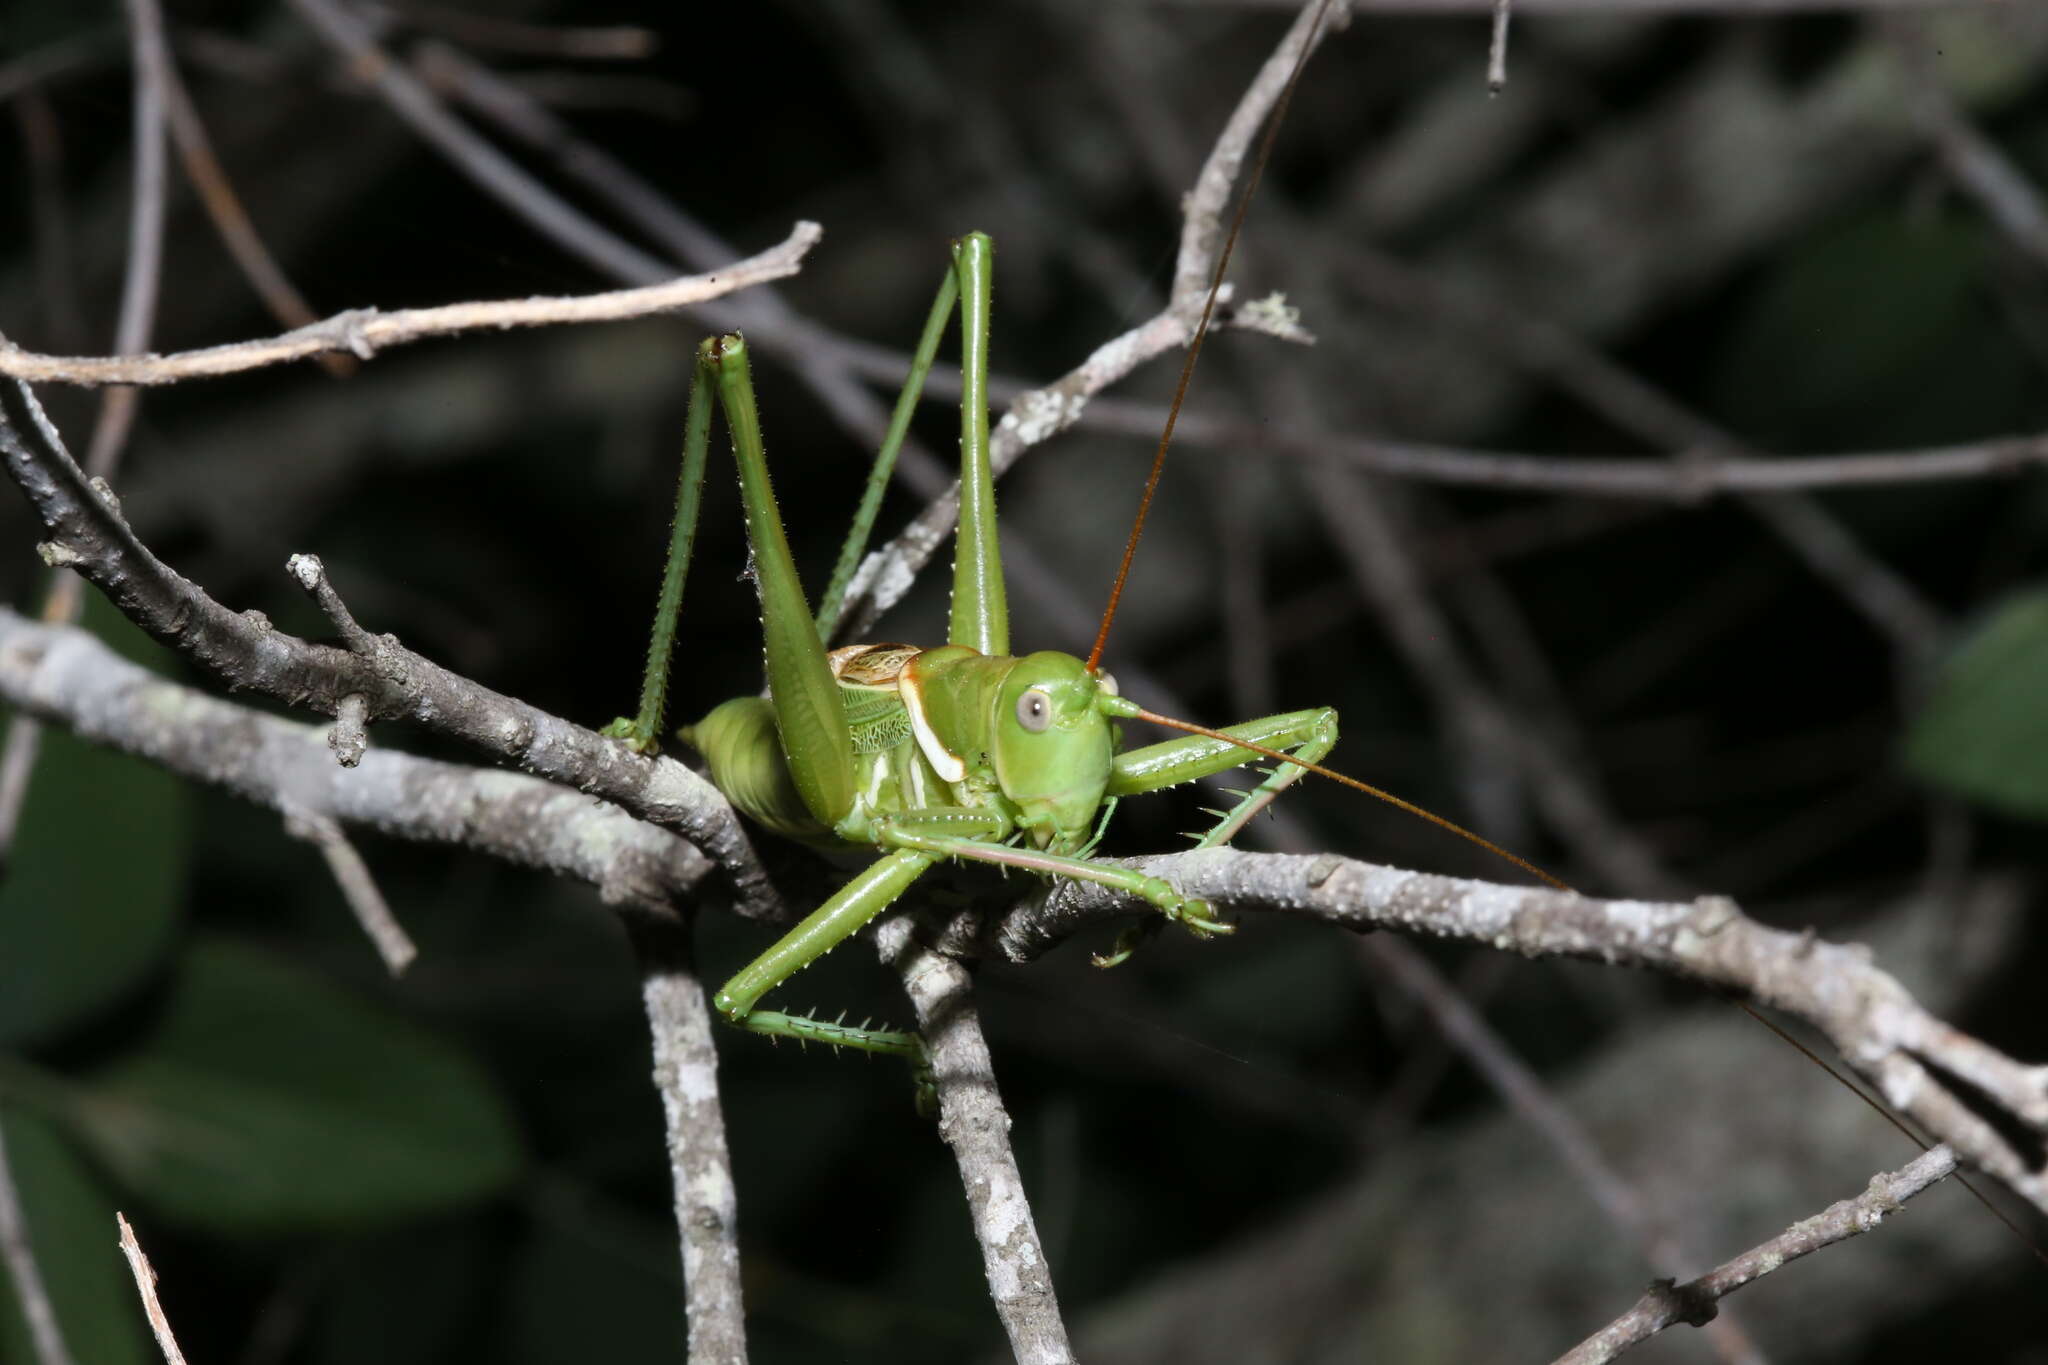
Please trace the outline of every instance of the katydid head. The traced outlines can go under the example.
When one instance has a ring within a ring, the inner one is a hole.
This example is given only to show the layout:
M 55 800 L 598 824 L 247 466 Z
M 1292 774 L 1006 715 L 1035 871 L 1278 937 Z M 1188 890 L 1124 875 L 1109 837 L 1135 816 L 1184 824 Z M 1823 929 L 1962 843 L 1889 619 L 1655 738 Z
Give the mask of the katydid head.
M 1115 696 L 1115 683 L 1106 675 L 1091 674 L 1080 658 L 1056 651 L 1042 651 L 1018 658 L 997 690 L 993 705 L 991 757 L 1002 793 L 1019 808 L 1018 820 L 1036 847 L 1068 851 L 1086 843 L 1097 820 L 1111 772 L 1115 748 L 1115 732 L 1103 699 Z

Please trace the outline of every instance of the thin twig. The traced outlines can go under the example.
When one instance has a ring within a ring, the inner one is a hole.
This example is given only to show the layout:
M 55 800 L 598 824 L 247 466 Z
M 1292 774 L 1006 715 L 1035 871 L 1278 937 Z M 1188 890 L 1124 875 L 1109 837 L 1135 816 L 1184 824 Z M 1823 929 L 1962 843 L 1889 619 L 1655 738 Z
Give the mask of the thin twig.
M 1344 20 L 1344 4 L 1333 5 L 1327 24 L 1320 22 L 1320 0 L 1310 0 L 1242 95 L 1185 200 L 1173 291 L 1161 312 L 1096 348 L 1086 360 L 1059 380 L 1016 396 L 990 433 L 991 472 L 998 477 L 1028 449 L 1073 426 L 1096 395 L 1157 355 L 1191 341 L 1208 295 L 1208 271 L 1223 230 L 1231 189 L 1257 132 L 1280 97 L 1297 62 Z M 903 597 L 955 525 L 958 509 L 958 487 L 929 503 L 904 531 L 864 561 L 849 591 L 844 617 L 855 636 Z M 1146 435 L 1155 440 L 1164 426 L 1164 409 Z M 1300 335 L 1277 325 L 1275 335 Z
M 991 1292 L 1018 1365 L 1063 1365 L 1074 1360 L 1048 1266 L 1008 1135 L 1012 1122 L 1002 1103 L 973 1001 L 972 981 L 966 967 L 919 942 L 909 915 L 898 915 L 882 923 L 875 933 L 878 952 L 901 976 L 930 1050 L 931 1074 L 939 1099 L 939 1132 L 956 1156 Z
M 1349 464 L 1371 472 L 1445 484 L 1526 493 L 1556 493 L 1694 503 L 1727 493 L 1902 485 L 2015 475 L 2048 462 L 2048 432 L 1919 449 L 1841 454 L 1735 457 L 1696 452 L 1674 460 L 1661 455 L 1617 458 L 1565 456 L 1485 450 L 1377 438 L 1284 425 L 1256 425 L 1199 411 L 1183 411 L 1178 428 L 1179 443 L 1240 454 L 1250 447 L 1296 458 Z M 1160 404 L 1108 399 L 1092 403 L 1079 421 L 1090 429 L 1129 434 L 1152 434 L 1165 412 Z
M 1795 1260 L 1833 1244 L 1875 1229 L 1888 1217 L 1900 1211 L 1906 1201 L 1955 1172 L 1956 1154 L 1946 1146 L 1937 1146 L 1897 1171 L 1874 1175 L 1863 1194 L 1839 1202 L 1693 1280 L 1680 1285 L 1664 1279 L 1653 1285 L 1629 1311 L 1558 1359 L 1555 1365 L 1601 1365 L 1678 1322 L 1701 1326 L 1714 1320 L 1720 1299 Z
M 144 353 L 149 344 L 161 280 L 162 242 L 166 189 L 164 118 L 165 94 L 163 75 L 167 60 L 160 13 L 153 0 L 125 0 L 134 65 L 133 176 L 128 250 L 114 346 L 116 356 Z M 111 478 L 132 425 L 140 396 L 131 390 L 117 390 L 104 394 L 84 465 L 90 477 Z
M 1391 977 L 1428 1012 L 1437 1029 L 1481 1074 L 1488 1084 L 1541 1135 L 1568 1167 L 1609 1221 L 1636 1242 L 1645 1261 L 1660 1275 L 1675 1276 L 1685 1257 L 1668 1228 L 1662 1227 L 1634 1187 L 1608 1162 L 1584 1125 L 1544 1087 L 1533 1068 L 1507 1047 L 1474 1007 L 1409 943 L 1383 936 L 1369 936 L 1359 942 L 1361 953 L 1375 968 Z M 1761 1357 L 1747 1333 L 1726 1319 L 1709 1328 L 1717 1354 L 1729 1362 L 1761 1362 Z
M 737 1215 L 737 1198 L 720 1099 L 711 1013 L 695 969 L 688 922 L 667 916 L 631 914 L 625 919 L 641 970 L 643 1004 L 652 1035 L 654 1083 L 662 1101 L 685 1288 L 689 1365 L 745 1365 L 746 1344 Z
M 11 101 L 58 78 L 111 59 L 118 51 L 119 30 L 111 24 L 73 35 L 20 55 L 0 66 L 0 104 Z
M 1954 183 L 1975 201 L 2010 241 L 2040 264 L 2048 267 L 2048 205 L 2021 169 L 1968 119 L 1945 85 L 1936 64 L 1937 51 L 1923 24 L 1911 16 L 1902 16 L 1889 24 L 1906 73 L 1914 115 Z
M 345 59 L 346 70 L 355 78 L 371 83 L 388 106 L 467 178 L 548 238 L 612 278 L 638 285 L 650 284 L 669 275 L 667 265 L 590 220 L 453 115 L 421 80 L 379 48 L 369 27 L 352 12 L 329 0 L 289 0 L 293 8 Z
M 656 54 L 660 46 L 659 35 L 652 29 L 633 25 L 589 26 L 535 24 L 435 5 L 409 3 L 401 7 L 374 2 L 359 7 L 386 26 L 402 26 L 439 33 L 467 45 L 520 56 L 599 61 L 642 61 Z
M 383 652 L 385 643 L 362 628 L 353 616 L 326 575 L 324 564 L 317 555 L 296 552 L 287 561 L 286 570 L 315 601 L 351 651 L 375 662 Z
M 158 1297 L 156 1275 L 124 1214 L 117 1212 L 116 1216 L 120 1232 L 120 1247 L 128 1262 L 148 1321 L 167 1365 L 185 1365 L 185 1360 Z
M 362 857 L 334 818 L 288 802 L 283 809 L 285 829 L 293 836 L 317 846 L 350 909 L 379 954 L 391 976 L 400 977 L 417 956 L 417 949 L 391 910 Z
M 185 173 L 231 259 L 278 323 L 290 329 L 316 325 L 318 317 L 261 239 L 219 159 L 167 45 L 158 44 L 157 53 L 170 130 Z M 329 374 L 344 378 L 354 371 L 355 361 L 338 353 L 317 357 Z
M 1403 655 L 1446 713 L 1447 728 L 1465 753 L 1507 760 L 1528 784 L 1535 804 L 1574 853 L 1612 887 L 1634 894 L 1674 894 L 1681 885 L 1647 842 L 1631 832 L 1608 808 L 1591 780 L 1568 764 L 1545 739 L 1517 721 L 1475 675 L 1444 618 L 1423 587 L 1403 535 L 1368 482 L 1351 471 L 1318 464 L 1307 470 L 1315 507 L 1366 598 L 1373 603 Z
M 0 1125 L 0 1260 L 13 1287 L 38 1365 L 72 1365 L 72 1357 L 64 1340 L 62 1329 L 33 1250 L 31 1231 L 8 1160 L 5 1142 L 4 1125 Z
M 711 274 L 666 278 L 663 283 L 588 295 L 463 303 L 434 308 L 382 312 L 376 309 L 353 309 L 279 336 L 162 356 L 116 357 L 64 357 L 40 355 L 11 347 L 0 348 L 0 373 L 35 382 L 156 385 L 234 373 L 329 352 L 347 352 L 367 361 L 381 348 L 470 331 L 622 320 L 672 311 L 796 273 L 803 257 L 823 234 L 817 223 L 800 222 L 783 243 Z
M 1489 43 L 1486 81 L 1489 94 L 1498 95 L 1503 92 L 1507 81 L 1507 56 L 1510 19 L 1510 0 L 1493 0 L 1492 21 Z
M 1524 312 L 1507 299 L 1448 288 L 1391 258 L 1352 250 L 1338 258 L 1352 285 L 1368 295 L 1414 313 L 1464 324 L 1461 330 L 1468 340 L 1556 383 L 1619 428 L 1662 448 L 1683 463 L 1701 452 L 1752 459 L 1759 454 L 1729 432 L 1613 360 L 1566 329 Z M 1927 664 L 1947 634 L 1942 614 L 1911 583 L 1862 546 L 1824 508 L 1791 492 L 1739 494 L 1745 507 L 1890 639 L 1913 672 Z

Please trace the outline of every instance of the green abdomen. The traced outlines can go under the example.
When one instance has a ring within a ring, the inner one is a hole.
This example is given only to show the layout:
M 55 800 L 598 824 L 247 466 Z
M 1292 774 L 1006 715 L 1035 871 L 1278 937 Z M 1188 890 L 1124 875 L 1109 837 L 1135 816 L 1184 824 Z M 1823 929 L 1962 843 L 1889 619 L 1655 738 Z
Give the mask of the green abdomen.
M 758 697 L 742 697 L 721 704 L 697 724 L 678 733 L 707 759 L 711 780 L 746 817 L 781 836 L 825 847 L 858 846 L 866 820 L 857 813 L 852 820 L 854 839 L 843 838 L 807 809 L 788 769 L 770 702 Z M 891 813 L 953 803 L 955 796 L 918 749 L 905 705 L 893 686 L 854 682 L 841 675 L 840 694 L 853 744 L 859 807 L 873 813 Z
M 827 827 L 813 817 L 805 805 L 788 770 L 769 701 L 751 696 L 732 699 L 713 709 L 702 721 L 682 732 L 684 738 L 706 758 L 712 781 L 744 815 L 777 834 L 806 842 L 832 844 L 840 842 Z

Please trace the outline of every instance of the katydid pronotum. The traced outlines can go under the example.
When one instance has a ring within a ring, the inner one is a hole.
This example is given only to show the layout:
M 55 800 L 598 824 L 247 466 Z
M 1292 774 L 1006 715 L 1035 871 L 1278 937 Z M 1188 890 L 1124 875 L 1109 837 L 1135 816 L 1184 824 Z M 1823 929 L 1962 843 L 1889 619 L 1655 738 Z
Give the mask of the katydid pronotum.
M 762 615 L 769 695 L 733 698 L 678 734 L 706 759 L 712 779 L 740 811 L 776 834 L 827 847 L 872 849 L 876 859 L 717 992 L 716 1008 L 744 1030 L 923 1060 L 917 1035 L 756 1008 L 765 995 L 880 914 L 932 865 L 949 858 L 1098 883 L 1127 892 L 1200 937 L 1231 932 L 1204 901 L 1183 896 L 1165 880 L 1089 858 L 1118 800 L 1216 774 L 1266 755 L 1277 765 L 1196 841 L 1202 848 L 1222 843 L 1329 752 L 1337 737 L 1337 713 L 1326 707 L 1282 713 L 1231 727 L 1182 737 L 1119 753 L 1116 720 L 1163 720 L 1123 697 L 1095 660 L 1052 651 L 1011 656 L 989 457 L 987 350 L 993 252 L 989 237 L 975 232 L 957 242 L 871 478 L 871 489 L 885 481 L 955 306 L 962 331 L 961 490 L 948 643 L 939 649 L 877 643 L 828 650 L 824 638 L 871 533 L 876 498 L 865 499 L 815 616 L 801 587 L 771 486 L 744 340 L 736 334 L 710 338 L 699 347 L 694 368 L 673 537 L 637 716 L 616 720 L 605 732 L 644 753 L 659 743 L 669 658 L 695 530 L 714 401 L 724 413 L 737 461 Z

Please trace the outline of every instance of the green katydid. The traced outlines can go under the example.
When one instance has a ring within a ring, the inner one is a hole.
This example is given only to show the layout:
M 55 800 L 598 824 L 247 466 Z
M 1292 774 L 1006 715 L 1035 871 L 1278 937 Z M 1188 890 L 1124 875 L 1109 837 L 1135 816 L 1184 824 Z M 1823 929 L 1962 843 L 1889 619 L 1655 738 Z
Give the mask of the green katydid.
M 1153 715 L 1123 697 L 1095 660 L 1049 651 L 1011 656 L 988 451 L 987 359 L 992 253 L 989 237 L 975 232 L 957 242 L 863 500 L 818 613 L 813 614 L 797 576 L 770 482 L 744 340 L 735 334 L 707 339 L 697 350 L 675 520 L 638 715 L 616 721 L 605 732 L 646 753 L 658 743 L 675 624 L 694 535 L 714 401 L 725 415 L 736 456 L 763 622 L 769 695 L 733 698 L 677 733 L 706 759 L 712 780 L 744 814 L 775 833 L 817 845 L 874 850 L 875 861 L 717 992 L 715 1005 L 727 1019 L 750 1031 L 921 1059 L 924 1047 L 916 1035 L 758 1009 L 762 997 L 878 915 L 935 863 L 953 858 L 1098 883 L 1125 891 L 1200 937 L 1231 932 L 1209 907 L 1158 878 L 1089 858 L 1117 800 L 1229 770 L 1263 754 L 1278 763 L 1198 840 L 1204 848 L 1225 842 L 1284 788 L 1318 766 L 1337 739 L 1337 715 L 1330 707 L 1293 711 L 1214 731 Z M 932 649 L 885 643 L 828 650 L 824 638 L 867 542 L 880 494 L 956 303 L 962 331 L 961 492 L 948 644 Z M 1115 721 L 1147 718 L 1198 733 L 1120 753 Z

